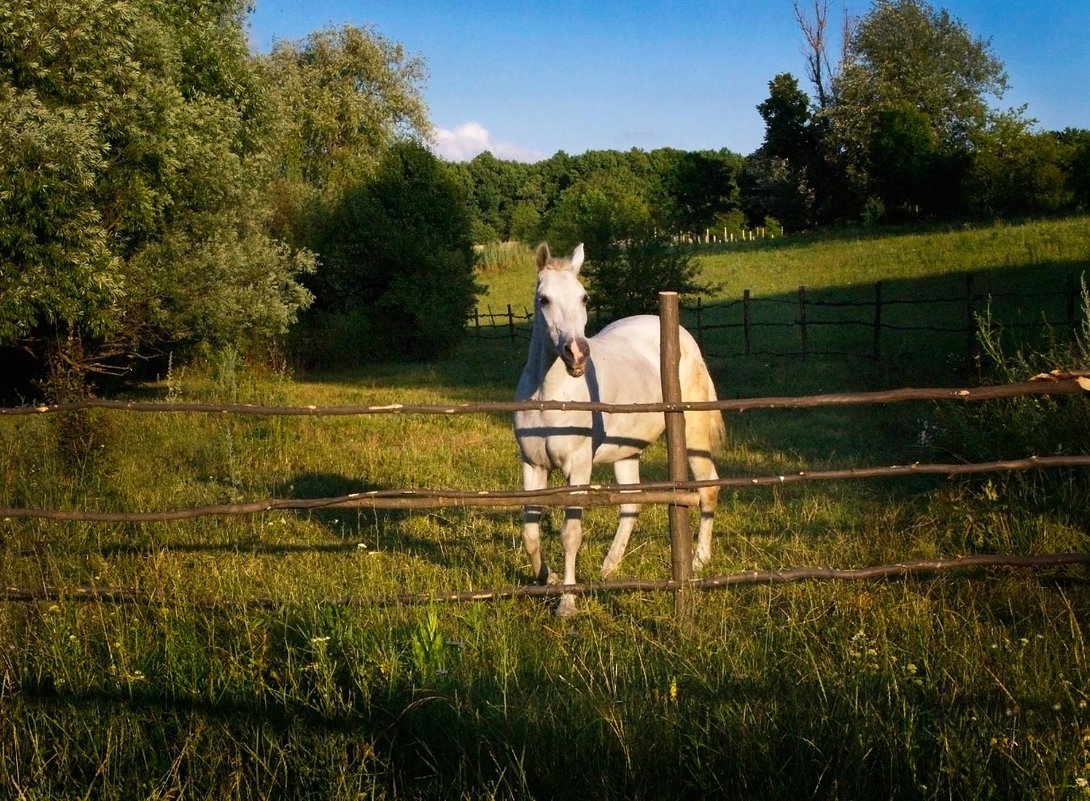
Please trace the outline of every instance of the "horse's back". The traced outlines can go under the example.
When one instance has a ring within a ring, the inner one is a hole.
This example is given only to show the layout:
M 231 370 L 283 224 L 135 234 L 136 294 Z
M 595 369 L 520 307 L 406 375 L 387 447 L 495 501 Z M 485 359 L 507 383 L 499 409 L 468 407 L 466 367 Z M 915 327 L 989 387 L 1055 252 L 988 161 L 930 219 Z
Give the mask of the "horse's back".
M 608 369 L 612 367 L 623 376 L 632 377 L 627 371 L 638 367 L 640 374 L 652 378 L 661 400 L 661 373 L 660 352 L 661 330 L 659 317 L 651 315 L 637 315 L 620 319 L 608 325 L 590 339 L 592 359 L 597 352 L 599 364 Z M 682 362 L 688 361 L 704 369 L 703 358 L 700 353 L 698 344 L 686 329 L 679 328 Z
M 607 326 L 590 340 L 592 357 L 601 375 L 601 400 L 614 403 L 657 402 L 662 401 L 660 350 L 661 337 L 660 318 L 652 315 L 638 315 L 621 319 Z M 681 387 L 683 401 L 714 401 L 717 397 L 715 386 L 695 338 L 683 327 L 679 329 Z M 686 412 L 689 436 L 698 435 L 702 444 L 714 452 L 725 440 L 725 427 L 722 415 L 717 411 Z M 624 426 L 623 415 L 614 415 L 614 425 Z

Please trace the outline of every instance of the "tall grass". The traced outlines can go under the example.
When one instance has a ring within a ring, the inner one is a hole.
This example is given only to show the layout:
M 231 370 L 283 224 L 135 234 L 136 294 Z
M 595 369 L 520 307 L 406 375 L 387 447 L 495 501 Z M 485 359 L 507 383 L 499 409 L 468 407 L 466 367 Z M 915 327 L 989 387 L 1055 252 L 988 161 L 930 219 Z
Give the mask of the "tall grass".
M 547 601 L 389 606 L 387 596 L 528 583 L 516 511 L 471 508 L 412 512 L 322 511 L 158 524 L 0 522 L 0 573 L 8 587 L 110 585 L 142 589 L 151 600 L 129 604 L 64 599 L 0 605 L 0 784 L 12 798 L 752 798 L 1085 798 L 1090 774 L 1090 671 L 1087 643 L 1090 597 L 1085 569 L 999 570 L 873 583 L 752 586 L 698 595 L 691 621 L 676 621 L 670 597 L 652 593 L 588 596 L 573 620 L 556 620 Z M 392 487 L 514 488 L 521 478 L 507 416 L 254 418 L 213 415 L 134 415 L 97 411 L 88 416 L 99 446 L 73 450 L 54 415 L 0 419 L 0 497 L 5 505 L 136 511 L 270 497 L 313 497 Z M 1089 549 L 1083 518 L 1049 503 L 1019 504 L 998 485 L 922 480 L 915 483 L 814 484 L 724 494 L 710 574 L 801 565 L 853 566 L 977 552 L 1026 553 Z M 521 344 L 471 342 L 450 361 L 301 376 L 256 371 L 225 353 L 137 392 L 142 397 L 290 404 L 422 403 L 509 399 L 524 357 Z M 934 454 L 919 438 L 935 410 L 928 408 L 755 412 L 733 417 L 721 473 L 739 474 L 923 459 Z M 817 359 L 716 365 L 720 393 L 750 394 L 769 385 L 832 389 L 844 363 Z M 911 238 L 784 245 L 782 251 L 723 251 L 724 272 L 733 259 L 790 259 L 815 287 L 823 264 L 903 251 Z M 665 511 L 647 507 L 620 570 L 625 577 L 663 578 L 670 573 Z M 579 577 L 593 579 L 610 542 L 614 512 L 587 511 Z M 1086 258 L 1077 224 L 1043 223 L 1023 230 L 1023 241 L 1066 240 L 1049 259 L 1068 264 Z M 645 477 L 665 476 L 664 450 L 658 445 L 647 455 Z M 545 525 L 546 551 L 557 560 L 556 514 Z M 990 230 L 932 235 L 990 241 Z M 926 353 L 913 370 L 943 369 Z M 1063 498 L 1086 509 L 1085 492 Z M 1013 245 L 1012 272 L 1026 251 Z

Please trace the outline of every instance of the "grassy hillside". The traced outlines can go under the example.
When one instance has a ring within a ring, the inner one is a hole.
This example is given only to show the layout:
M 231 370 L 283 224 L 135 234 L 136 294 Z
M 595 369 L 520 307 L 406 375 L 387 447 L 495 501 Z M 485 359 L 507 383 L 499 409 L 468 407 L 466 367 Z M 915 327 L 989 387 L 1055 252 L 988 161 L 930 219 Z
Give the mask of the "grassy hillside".
M 53 523 L 12 518 L 0 520 L 0 574 L 9 588 L 112 586 L 141 590 L 150 600 L 125 605 L 70 597 L 0 605 L 0 783 L 15 798 L 785 798 L 1085 798 L 1090 774 L 1090 589 L 1085 568 L 985 571 L 881 582 L 752 586 L 699 594 L 691 622 L 675 621 L 670 598 L 653 592 L 588 596 L 575 620 L 556 620 L 546 600 L 404 607 L 380 603 L 393 595 L 528 584 L 517 510 L 472 508 L 408 512 L 324 510 L 153 524 Z M 139 511 L 275 497 L 328 497 L 371 488 L 515 488 L 521 479 L 507 415 L 261 418 L 193 414 L 149 415 L 96 411 L 83 416 L 0 417 L 0 506 Z M 723 494 L 710 574 L 801 565 L 858 566 L 962 554 L 1090 551 L 1087 476 L 1071 472 L 1058 482 L 1035 476 L 1020 480 L 825 483 Z M 1086 219 L 954 232 L 786 241 L 711 252 L 702 256 L 729 298 L 741 288 L 788 298 L 800 283 L 838 293 L 881 277 L 910 291 L 968 269 L 1031 287 L 1048 271 L 1080 270 L 1090 258 Z M 227 353 L 133 391 L 135 397 L 306 405 L 509 400 L 526 347 L 500 339 L 469 343 L 450 361 L 296 377 L 251 370 Z M 933 405 L 734 414 L 720 472 L 735 475 L 958 458 L 934 445 L 934 428 L 950 422 Z M 928 349 L 897 364 L 871 365 L 827 357 L 715 359 L 721 395 L 791 394 L 888 383 L 905 374 L 952 381 L 947 362 Z M 621 567 L 622 578 L 663 578 L 670 573 L 665 511 L 646 508 Z M 589 509 L 579 577 L 594 580 L 615 526 L 614 512 Z M 528 298 L 533 268 L 487 274 L 493 306 Z M 1073 435 L 1082 397 L 1040 409 Z M 555 566 L 560 554 L 555 513 L 545 527 L 546 553 Z M 646 456 L 646 479 L 666 474 L 659 445 Z M 1004 441 L 987 417 L 973 421 L 1001 449 Z M 995 424 L 1011 415 L 995 406 Z
M 1075 217 L 1056 220 L 936 229 L 852 230 L 832 233 L 802 234 L 785 238 L 704 247 L 699 251 L 706 278 L 722 287 L 717 295 L 705 298 L 706 302 L 738 298 L 748 288 L 757 296 L 791 294 L 801 284 L 815 290 L 873 284 L 875 280 L 904 281 L 996 271 L 1029 270 L 1014 281 L 1015 285 L 1034 286 L 1034 272 L 1053 268 L 1083 270 L 1090 259 L 1090 217 Z M 533 289 L 533 263 L 527 252 L 524 264 L 513 263 L 489 272 L 482 278 L 488 288 L 479 305 L 502 309 L 509 303 L 517 308 L 529 305 Z

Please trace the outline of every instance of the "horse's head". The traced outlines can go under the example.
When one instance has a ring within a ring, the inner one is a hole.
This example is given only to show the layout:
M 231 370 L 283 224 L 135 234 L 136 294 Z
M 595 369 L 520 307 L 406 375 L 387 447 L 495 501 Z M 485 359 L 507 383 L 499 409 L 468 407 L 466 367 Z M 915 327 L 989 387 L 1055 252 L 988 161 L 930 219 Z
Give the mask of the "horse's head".
M 552 258 L 547 243 L 541 243 L 535 254 L 538 276 L 535 300 L 536 324 L 542 324 L 542 329 L 551 343 L 553 351 L 564 363 L 568 373 L 574 377 L 580 377 L 586 371 L 590 350 L 585 334 L 587 293 L 577 277 L 584 260 L 583 244 L 579 244 L 569 258 Z

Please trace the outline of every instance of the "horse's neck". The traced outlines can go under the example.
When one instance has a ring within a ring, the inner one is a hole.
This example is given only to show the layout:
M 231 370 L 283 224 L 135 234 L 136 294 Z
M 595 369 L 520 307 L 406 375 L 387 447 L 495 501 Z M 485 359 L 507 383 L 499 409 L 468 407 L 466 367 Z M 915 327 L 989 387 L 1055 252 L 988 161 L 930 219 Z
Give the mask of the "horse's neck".
M 545 378 L 558 358 L 549 345 L 548 338 L 544 332 L 545 323 L 540 318 L 536 318 L 533 325 L 528 356 L 519 383 L 519 393 L 520 399 L 543 395 L 545 391 Z

